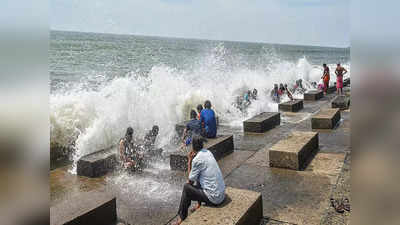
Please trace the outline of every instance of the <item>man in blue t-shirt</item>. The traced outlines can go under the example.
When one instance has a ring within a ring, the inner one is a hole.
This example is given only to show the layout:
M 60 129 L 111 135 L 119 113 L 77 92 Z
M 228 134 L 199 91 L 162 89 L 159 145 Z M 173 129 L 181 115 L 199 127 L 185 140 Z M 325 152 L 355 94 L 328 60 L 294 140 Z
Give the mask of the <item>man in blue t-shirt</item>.
M 217 129 L 215 113 L 211 108 L 211 102 L 208 100 L 206 100 L 204 104 L 205 109 L 202 110 L 200 115 L 200 119 L 202 127 L 203 136 L 207 137 L 208 138 L 215 138 L 217 133 Z
M 186 124 L 186 127 L 183 133 L 183 144 L 184 142 L 186 146 L 190 144 L 193 135 L 200 135 L 201 133 L 201 124 L 200 120 L 197 120 L 197 115 L 196 111 L 192 110 L 191 111 L 190 116 L 191 120 Z

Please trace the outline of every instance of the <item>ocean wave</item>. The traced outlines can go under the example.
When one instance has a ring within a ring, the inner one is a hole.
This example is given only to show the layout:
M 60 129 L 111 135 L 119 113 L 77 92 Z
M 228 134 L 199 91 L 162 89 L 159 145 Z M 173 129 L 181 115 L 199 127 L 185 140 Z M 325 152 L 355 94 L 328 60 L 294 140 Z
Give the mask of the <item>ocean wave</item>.
M 160 133 L 156 144 L 160 146 L 167 144 L 174 135 L 175 129 L 175 124 L 188 118 L 189 111 L 206 100 L 210 100 L 222 123 L 234 126 L 241 126 L 243 120 L 264 111 L 278 111 L 277 104 L 270 99 L 269 95 L 274 83 L 283 83 L 294 84 L 297 79 L 304 79 L 304 85 L 309 86 L 312 81 L 321 82 L 322 66 L 310 64 L 306 57 L 301 58 L 294 62 L 282 60 L 273 51 L 265 50 L 264 57 L 260 58 L 260 65 L 254 68 L 245 67 L 242 62 L 238 62 L 239 66 L 231 67 L 232 55 L 221 43 L 204 57 L 198 60 L 190 70 L 177 69 L 166 65 L 154 65 L 146 76 L 137 71 L 132 71 L 125 76 L 108 79 L 101 77 L 93 88 L 93 80 L 86 80 L 75 86 L 68 84 L 68 88 L 58 90 L 51 94 L 50 101 L 51 143 L 75 149 L 73 156 L 75 162 L 82 156 L 118 143 L 119 139 L 123 136 L 127 127 L 132 126 L 135 130 L 135 135 L 140 138 L 155 124 L 160 127 Z M 258 89 L 258 100 L 253 102 L 247 110 L 247 114 L 243 114 L 232 104 L 243 89 Z M 330 68 L 333 72 L 336 66 L 331 64 Z M 331 71 L 331 84 L 335 77 Z M 346 63 L 344 67 L 349 70 L 350 64 Z M 229 56 L 230 63 L 226 63 Z M 84 82 L 90 82 L 91 86 Z

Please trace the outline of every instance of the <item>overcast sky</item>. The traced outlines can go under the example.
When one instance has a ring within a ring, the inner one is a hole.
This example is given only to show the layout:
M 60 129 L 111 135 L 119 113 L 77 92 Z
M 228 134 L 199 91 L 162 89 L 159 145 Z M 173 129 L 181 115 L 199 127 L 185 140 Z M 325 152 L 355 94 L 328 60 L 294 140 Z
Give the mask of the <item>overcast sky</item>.
M 350 42 L 349 0 L 51 0 L 51 29 L 60 30 L 143 35 L 193 38 L 208 39 L 289 44 L 327 46 L 348 47 Z

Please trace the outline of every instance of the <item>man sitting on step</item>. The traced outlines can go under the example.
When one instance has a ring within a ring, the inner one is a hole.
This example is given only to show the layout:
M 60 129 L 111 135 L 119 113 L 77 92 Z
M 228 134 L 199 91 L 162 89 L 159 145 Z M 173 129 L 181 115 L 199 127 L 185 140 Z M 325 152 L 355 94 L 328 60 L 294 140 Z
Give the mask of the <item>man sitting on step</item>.
M 149 155 L 152 156 L 158 156 L 162 154 L 163 149 L 160 148 L 156 149 L 155 145 L 156 139 L 158 135 L 159 131 L 159 127 L 156 125 L 154 125 L 150 131 L 145 135 L 144 140 L 144 147 Z
M 197 115 L 196 111 L 192 110 L 191 110 L 190 114 L 190 118 L 191 120 L 187 123 L 184 131 L 182 140 L 183 142 L 183 146 L 181 147 L 188 146 L 190 143 L 191 145 L 192 137 L 195 135 L 200 135 L 202 129 L 200 120 L 197 119 Z
M 144 162 L 143 159 L 143 155 L 139 150 L 137 143 L 135 143 L 133 136 L 134 131 L 132 127 L 128 127 L 124 138 L 121 139 L 119 145 L 119 151 L 120 159 L 124 168 L 134 170 L 141 170 L 143 167 Z
M 217 133 L 217 129 L 215 113 L 214 110 L 211 109 L 211 102 L 208 100 L 206 100 L 204 104 L 205 109 L 202 110 L 200 115 L 200 119 L 202 126 L 202 134 L 204 137 L 211 138 L 215 138 Z
M 178 212 L 179 217 L 175 225 L 181 224 L 187 217 L 189 208 L 191 204 L 191 201 L 197 201 L 198 204 L 195 210 L 201 206 L 201 202 L 204 202 L 209 205 L 216 206 L 221 204 L 225 198 L 225 185 L 221 171 L 212 153 L 208 150 L 203 148 L 203 138 L 199 136 L 194 136 L 192 139 L 192 151 L 188 155 L 188 175 L 189 173 L 188 181 L 183 188 L 180 204 Z

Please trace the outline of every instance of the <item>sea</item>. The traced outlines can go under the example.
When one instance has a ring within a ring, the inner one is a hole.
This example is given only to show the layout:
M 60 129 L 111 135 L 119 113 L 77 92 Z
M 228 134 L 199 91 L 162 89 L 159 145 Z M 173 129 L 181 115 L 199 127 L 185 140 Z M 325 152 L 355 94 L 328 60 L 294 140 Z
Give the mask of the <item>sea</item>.
M 160 146 L 167 145 L 175 134 L 175 124 L 188 119 L 190 109 L 210 99 L 213 108 L 216 112 L 222 125 L 237 127 L 242 126 L 242 121 L 264 111 L 278 111 L 277 103 L 272 101 L 269 94 L 274 84 L 293 84 L 301 78 L 305 87 L 311 88 L 311 82 L 320 83 L 323 70 L 321 64 L 326 63 L 330 68 L 332 85 L 336 77 L 333 72 L 337 63 L 341 63 L 349 72 L 347 76 L 351 76 L 350 65 L 350 48 L 341 48 L 224 41 L 143 36 L 56 31 L 50 31 L 49 65 L 50 75 L 50 106 L 51 144 L 75 149 L 71 159 L 75 161 L 87 154 L 117 144 L 128 126 L 134 127 L 136 137 L 141 137 L 154 125 L 160 126 L 160 134 L 156 144 Z M 244 113 L 234 106 L 235 99 L 246 91 L 258 89 L 258 98 Z

